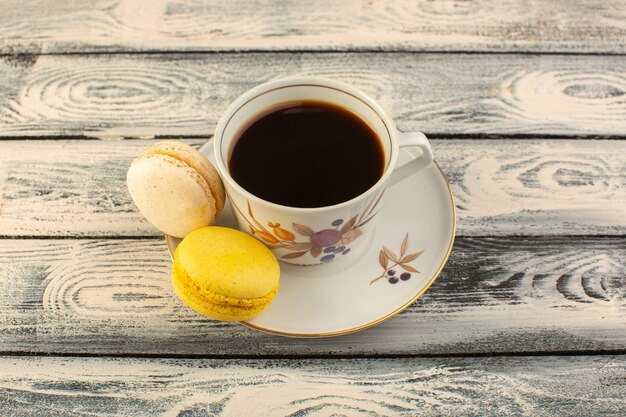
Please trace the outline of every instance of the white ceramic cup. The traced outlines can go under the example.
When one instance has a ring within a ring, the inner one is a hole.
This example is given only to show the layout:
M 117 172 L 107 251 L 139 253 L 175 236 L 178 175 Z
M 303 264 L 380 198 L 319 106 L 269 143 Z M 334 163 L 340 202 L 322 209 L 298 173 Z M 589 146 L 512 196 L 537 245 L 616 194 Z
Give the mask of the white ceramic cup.
M 302 265 L 313 265 L 330 262 L 340 258 L 356 257 L 367 245 L 375 225 L 375 218 L 387 187 L 430 165 L 434 161 L 430 145 L 424 134 L 417 132 L 399 133 L 393 121 L 375 101 L 361 91 L 338 81 L 314 77 L 298 77 L 281 79 L 265 83 L 248 91 L 236 99 L 228 108 L 217 124 L 214 140 L 216 162 L 240 229 L 251 234 L 267 245 L 280 261 Z M 228 168 L 228 161 L 236 140 L 252 121 L 289 102 L 313 101 L 330 103 L 350 111 L 358 116 L 372 128 L 380 140 L 384 151 L 385 168 L 382 176 L 369 190 L 354 198 L 336 205 L 314 208 L 298 208 L 280 205 L 258 198 L 237 184 L 230 174 Z M 419 147 L 422 152 L 421 156 L 400 167 L 396 167 L 400 147 Z

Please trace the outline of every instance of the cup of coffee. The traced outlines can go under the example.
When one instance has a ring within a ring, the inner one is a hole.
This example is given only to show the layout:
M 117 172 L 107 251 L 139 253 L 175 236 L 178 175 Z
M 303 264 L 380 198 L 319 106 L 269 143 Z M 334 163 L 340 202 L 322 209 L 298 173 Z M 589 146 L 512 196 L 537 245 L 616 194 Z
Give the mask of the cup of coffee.
M 349 257 L 355 258 L 365 249 L 376 223 L 376 216 L 388 187 L 432 163 L 433 155 L 427 138 L 420 132 L 399 133 L 393 121 L 377 103 L 361 91 L 338 81 L 314 77 L 300 77 L 276 80 L 257 86 L 237 98 L 228 108 L 217 124 L 214 140 L 216 162 L 240 229 L 253 235 L 267 245 L 279 260 L 292 264 L 311 265 L 326 263 Z M 400 167 L 396 167 L 400 147 L 419 147 L 422 152 L 419 157 Z

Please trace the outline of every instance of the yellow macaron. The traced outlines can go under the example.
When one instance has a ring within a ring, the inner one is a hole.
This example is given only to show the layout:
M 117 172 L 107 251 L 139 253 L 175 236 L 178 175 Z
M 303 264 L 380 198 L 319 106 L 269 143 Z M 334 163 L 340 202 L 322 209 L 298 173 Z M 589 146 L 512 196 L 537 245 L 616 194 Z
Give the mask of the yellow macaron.
M 242 232 L 233 229 L 212 226 L 199 229 L 186 236 L 175 251 L 172 272 L 173 287 L 176 293 L 184 303 L 197 312 L 215 319 L 227 321 L 242 321 L 247 320 L 261 313 L 272 301 L 278 292 L 280 271 L 279 264 L 270 250 L 256 239 Z

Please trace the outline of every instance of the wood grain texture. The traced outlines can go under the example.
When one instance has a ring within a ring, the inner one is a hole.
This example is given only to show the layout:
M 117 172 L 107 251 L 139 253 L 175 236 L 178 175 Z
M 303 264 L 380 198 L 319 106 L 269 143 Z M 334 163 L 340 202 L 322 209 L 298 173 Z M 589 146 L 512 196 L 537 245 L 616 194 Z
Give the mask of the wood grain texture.
M 462 236 L 551 235 L 625 235 L 624 203 L 626 199 L 626 145 L 625 141 L 543 140 L 433 140 L 432 144 L 437 159 L 450 181 L 457 205 L 458 227 L 457 234 Z M 36 141 L 0 141 L 0 235 L 13 237 L 26 236 L 72 236 L 76 237 L 121 236 L 160 236 L 159 232 L 144 220 L 133 204 L 125 184 L 126 171 L 132 159 L 153 141 L 82 141 L 78 140 Z M 185 140 L 196 147 L 205 140 Z
M 435 1 L 423 0 L 346 0 L 339 2 L 328 0 L 311 2 L 258 0 L 252 3 L 241 0 L 196 1 L 186 0 L 129 0 L 65 1 L 61 4 L 53 0 L 26 2 L 18 0 L 4 0 L 0 17 L 0 53 L 124 51 L 253 50 L 335 50 L 374 49 L 419 51 L 430 50 L 590 52 L 624 52 L 626 33 L 626 4 L 623 0 L 593 1 L 488 0 L 474 1 L 452 0 Z
M 401 130 L 419 130 L 433 134 L 539 134 L 624 136 L 626 129 L 626 56 L 492 55 L 396 53 L 266 53 L 268 54 L 98 55 L 31 56 L 20 60 L 5 56 L 0 61 L 0 136 L 90 136 L 111 139 L 127 136 L 152 137 L 156 135 L 210 135 L 219 117 L 233 99 L 256 84 L 289 75 L 320 75 L 340 79 L 363 89 L 389 108 Z
M 323 339 L 293 339 L 264 334 L 236 324 L 209 320 L 187 308 L 174 296 L 170 281 L 171 263 L 163 240 L 136 240 L 0 240 L 0 351 L 9 352 L 188 355 L 304 355 L 337 354 L 362 355 L 582 351 L 616 351 L 626 347 L 625 239 L 542 240 L 466 238 L 457 240 L 449 262 L 441 275 L 425 295 L 401 314 L 376 327 L 348 336 Z
M 434 141 L 434 152 L 451 184 L 456 203 L 459 228 L 457 233 L 469 235 L 582 235 L 599 234 L 624 235 L 626 228 L 626 145 L 623 141 L 509 140 L 489 140 L 473 141 Z
M 626 360 L 623 356 L 575 357 L 562 358 L 542 357 L 496 358 L 313 360 L 226 361 L 111 358 L 42 358 L 0 357 L 0 414 L 46 417 L 75 416 L 251 416 L 399 416 L 432 415 L 442 416 L 473 415 L 507 416 L 514 415 L 567 416 L 575 415 L 616 416 L 626 413 L 624 398 Z

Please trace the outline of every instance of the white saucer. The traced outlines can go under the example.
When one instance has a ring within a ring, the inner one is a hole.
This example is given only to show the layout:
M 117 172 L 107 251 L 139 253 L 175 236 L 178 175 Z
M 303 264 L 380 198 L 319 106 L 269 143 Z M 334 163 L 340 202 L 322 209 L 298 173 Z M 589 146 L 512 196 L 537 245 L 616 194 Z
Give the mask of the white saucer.
M 419 172 L 390 188 L 378 214 L 378 222 L 369 246 L 363 254 L 353 259 L 349 256 L 324 265 L 300 266 L 281 263 L 280 291 L 271 305 L 258 316 L 242 324 L 263 331 L 287 336 L 302 337 L 332 336 L 358 331 L 377 324 L 402 311 L 422 295 L 435 280 L 445 265 L 453 245 L 456 225 L 454 201 L 448 184 L 440 167 L 436 164 Z M 233 228 L 237 227 L 229 202 L 216 224 Z M 384 273 L 383 263 L 394 270 L 398 282 L 392 283 L 384 277 L 372 282 Z M 214 162 L 212 140 L 199 150 Z M 165 236 L 169 251 L 173 253 L 181 239 Z M 409 150 L 401 149 L 399 165 L 415 157 Z M 399 266 L 391 267 L 400 256 L 407 236 L 404 248 L 405 268 Z M 408 280 L 401 279 L 403 273 L 411 274 Z

